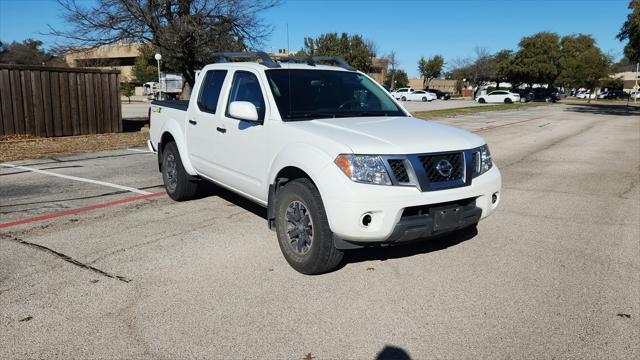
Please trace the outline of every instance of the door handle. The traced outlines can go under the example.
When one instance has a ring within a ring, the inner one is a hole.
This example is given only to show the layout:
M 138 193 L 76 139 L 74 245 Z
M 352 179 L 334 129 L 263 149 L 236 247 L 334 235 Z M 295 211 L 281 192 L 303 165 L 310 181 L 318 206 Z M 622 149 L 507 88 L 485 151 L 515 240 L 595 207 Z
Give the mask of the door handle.
M 225 132 L 226 134 L 226 129 L 224 128 L 218 127 L 215 129 L 219 132 L 224 134 Z
M 197 123 L 197 121 L 193 120 L 189 120 L 189 123 L 192 125 L 196 125 Z

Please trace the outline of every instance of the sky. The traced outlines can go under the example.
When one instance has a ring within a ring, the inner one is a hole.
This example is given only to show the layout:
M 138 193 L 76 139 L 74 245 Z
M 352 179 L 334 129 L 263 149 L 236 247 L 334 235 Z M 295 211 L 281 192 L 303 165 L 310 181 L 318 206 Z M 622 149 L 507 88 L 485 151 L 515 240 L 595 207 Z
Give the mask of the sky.
M 596 40 L 601 49 L 619 59 L 624 45 L 615 38 L 628 13 L 628 0 L 451 0 L 447 1 L 391 0 L 323 0 L 284 0 L 280 6 L 266 11 L 262 14 L 265 23 L 273 25 L 273 32 L 263 47 L 266 51 L 287 48 L 294 52 L 303 47 L 303 37 L 313 37 L 329 32 L 360 34 L 377 44 L 379 55 L 383 55 L 394 49 L 400 62 L 399 67 L 407 71 L 410 77 L 417 76 L 417 61 L 422 56 L 427 58 L 436 54 L 444 55 L 447 67 L 455 63 L 455 59 L 473 55 L 474 46 L 484 47 L 493 52 L 503 49 L 516 49 L 521 38 L 541 31 L 551 31 L 563 35 L 579 33 L 591 34 Z M 61 17 L 59 5 L 53 0 L 0 0 L 0 41 L 9 42 L 33 38 L 42 39 L 47 47 L 56 40 L 41 34 L 48 31 L 48 25 L 63 29 L 66 25 Z M 287 47 L 287 26 L 289 42 Z M 77 0 L 89 2 L 93 0 Z

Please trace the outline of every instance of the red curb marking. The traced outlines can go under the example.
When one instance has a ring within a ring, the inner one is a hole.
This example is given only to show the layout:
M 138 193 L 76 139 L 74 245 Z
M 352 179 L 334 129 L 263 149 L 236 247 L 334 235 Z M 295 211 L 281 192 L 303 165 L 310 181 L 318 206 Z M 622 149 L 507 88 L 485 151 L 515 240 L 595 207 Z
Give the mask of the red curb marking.
M 57 218 L 98 209 L 121 204 L 161 196 L 167 193 L 164 192 L 158 192 L 149 194 L 134 196 L 122 199 L 74 209 L 28 218 L 20 220 L 4 223 L 0 223 L 0 228 L 5 228 L 24 224 L 34 222 Z

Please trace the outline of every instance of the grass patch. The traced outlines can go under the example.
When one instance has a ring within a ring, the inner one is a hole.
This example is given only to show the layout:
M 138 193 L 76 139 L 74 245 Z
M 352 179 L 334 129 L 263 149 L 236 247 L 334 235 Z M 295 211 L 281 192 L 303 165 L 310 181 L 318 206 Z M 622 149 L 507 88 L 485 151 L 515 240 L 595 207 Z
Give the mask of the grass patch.
M 520 103 L 506 104 L 488 105 L 490 104 L 483 105 L 459 108 L 444 109 L 425 111 L 419 111 L 411 113 L 415 116 L 422 119 L 429 119 L 445 117 L 449 117 L 470 114 L 482 112 L 521 109 L 533 107 L 546 106 L 550 104 L 542 102 L 531 102 L 529 103 Z
M 15 137 L 0 139 L 0 162 L 14 161 L 18 160 L 31 159 L 46 158 L 57 155 L 120 149 L 145 145 L 149 137 L 148 132 L 138 132 L 98 134 L 94 135 L 72 136 L 49 138 L 41 138 Z

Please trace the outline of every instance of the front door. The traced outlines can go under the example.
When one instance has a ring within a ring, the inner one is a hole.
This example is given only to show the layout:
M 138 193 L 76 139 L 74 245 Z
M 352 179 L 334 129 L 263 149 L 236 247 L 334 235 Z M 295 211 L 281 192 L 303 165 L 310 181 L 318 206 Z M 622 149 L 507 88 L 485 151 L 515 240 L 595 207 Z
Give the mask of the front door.
M 236 70 L 233 74 L 232 80 L 225 103 L 225 108 L 221 111 L 223 132 L 219 137 L 220 152 L 224 155 L 218 160 L 225 179 L 235 189 L 258 200 L 266 201 L 266 197 L 268 188 L 266 176 L 269 165 L 267 153 L 267 128 L 264 123 L 268 117 L 269 109 L 265 100 L 266 88 L 260 78 L 258 73 L 248 70 Z M 242 120 L 231 117 L 228 112 L 229 104 L 235 101 L 244 101 L 252 103 L 256 107 L 258 114 L 258 121 L 256 122 Z

